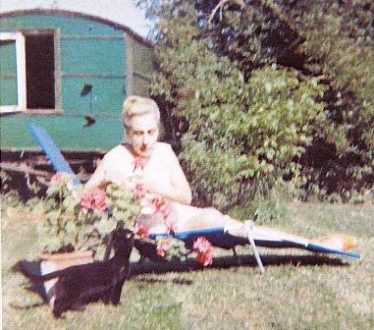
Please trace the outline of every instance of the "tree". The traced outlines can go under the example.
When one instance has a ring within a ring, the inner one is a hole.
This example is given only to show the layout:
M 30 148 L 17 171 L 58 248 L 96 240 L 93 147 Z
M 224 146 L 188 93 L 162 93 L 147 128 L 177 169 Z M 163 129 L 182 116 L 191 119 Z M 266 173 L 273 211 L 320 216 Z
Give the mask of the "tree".
M 212 202 L 221 207 L 247 199 L 256 187 L 270 186 L 277 178 L 290 178 L 297 172 L 298 184 L 307 189 L 330 193 L 372 188 L 373 179 L 373 151 L 374 139 L 373 124 L 374 57 L 372 48 L 374 31 L 370 18 L 374 5 L 369 1 L 331 1 L 326 3 L 322 1 L 305 2 L 286 0 L 273 1 L 269 0 L 173 1 L 148 2 L 149 14 L 157 17 L 158 23 L 155 32 L 158 74 L 154 78 L 152 93 L 165 101 L 166 109 L 174 130 L 173 137 L 180 137 L 181 159 L 186 161 L 199 201 Z

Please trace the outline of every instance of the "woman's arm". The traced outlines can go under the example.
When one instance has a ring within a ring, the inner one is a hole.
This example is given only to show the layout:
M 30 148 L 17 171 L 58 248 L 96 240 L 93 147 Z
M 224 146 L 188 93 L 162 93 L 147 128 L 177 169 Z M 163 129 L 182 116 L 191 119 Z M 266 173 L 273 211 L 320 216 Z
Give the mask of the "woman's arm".
M 146 178 L 144 183 L 151 193 L 159 194 L 165 197 L 170 200 L 179 202 L 183 204 L 191 204 L 192 195 L 190 187 L 177 157 L 169 145 L 167 145 L 167 152 L 163 153 L 161 157 L 165 157 L 164 161 L 166 165 L 164 170 L 167 172 L 169 179 L 167 182 L 160 182 L 157 177 L 157 172 L 151 177 Z
M 178 197 L 178 201 L 185 204 L 190 204 L 192 199 L 192 195 L 191 191 L 190 186 L 182 169 L 178 159 L 174 152 L 170 146 L 171 156 L 170 169 L 171 181 L 171 185 L 175 190 Z
M 99 164 L 90 178 L 86 183 L 83 190 L 86 191 L 92 190 L 92 189 L 102 185 L 104 183 L 105 179 L 105 155 L 104 157 L 100 162 Z

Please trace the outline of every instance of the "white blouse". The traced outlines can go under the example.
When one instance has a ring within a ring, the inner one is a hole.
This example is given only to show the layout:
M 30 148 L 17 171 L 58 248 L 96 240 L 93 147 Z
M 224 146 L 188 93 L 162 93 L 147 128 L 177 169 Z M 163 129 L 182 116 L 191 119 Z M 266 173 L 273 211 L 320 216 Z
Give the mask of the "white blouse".
M 188 184 L 184 174 L 180 167 L 179 162 L 170 145 L 165 143 L 158 142 L 154 145 L 152 153 L 145 165 L 143 170 L 135 169 L 135 163 L 136 159 L 132 153 L 123 145 L 119 145 L 110 150 L 103 158 L 99 165 L 90 179 L 84 186 L 89 189 L 98 186 L 111 182 L 126 188 L 132 189 L 134 180 L 138 177 L 142 177 L 145 183 L 151 181 L 155 184 L 161 186 L 170 183 L 174 177 L 184 181 Z
M 112 183 L 123 186 L 129 190 L 133 190 L 137 177 L 142 177 L 143 182 L 152 182 L 152 185 L 161 187 L 167 185 L 182 185 L 186 187 L 190 196 L 191 192 L 187 180 L 177 158 L 170 145 L 165 143 L 157 142 L 154 146 L 150 157 L 142 170 L 135 168 L 135 163 L 136 159 L 126 146 L 122 145 L 118 145 L 112 149 L 105 155 L 90 179 L 85 185 L 85 189 L 89 189 L 112 182 Z M 187 228 L 199 227 L 199 219 L 208 209 L 197 208 L 189 205 L 191 197 L 187 203 L 181 203 L 165 196 L 168 199 L 171 219 L 170 220 L 179 230 Z

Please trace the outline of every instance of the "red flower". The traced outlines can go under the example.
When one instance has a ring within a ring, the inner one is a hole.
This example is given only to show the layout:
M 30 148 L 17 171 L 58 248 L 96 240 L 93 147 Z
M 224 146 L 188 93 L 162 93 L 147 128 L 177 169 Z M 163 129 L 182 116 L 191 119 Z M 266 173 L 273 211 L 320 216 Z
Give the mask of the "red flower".
M 211 246 L 211 244 L 205 237 L 201 236 L 196 239 L 196 240 L 193 245 L 193 250 L 198 253 L 197 257 L 197 261 L 205 266 L 212 264 L 213 260 L 212 244 Z
M 213 261 L 213 255 L 211 251 L 210 252 L 204 253 L 198 253 L 196 260 L 201 264 L 203 264 L 205 266 L 211 265 Z
M 148 191 L 144 185 L 139 183 L 137 184 L 136 185 L 133 191 L 133 193 L 135 198 L 141 198 L 145 196 L 145 195 Z
M 134 230 L 135 234 L 141 237 L 142 238 L 147 238 L 149 235 L 149 229 L 144 225 L 137 222 L 135 225 Z
M 172 241 L 169 239 L 161 239 L 157 241 L 157 245 L 156 250 L 157 250 L 157 254 L 162 257 L 165 257 L 167 252 L 172 246 Z
M 56 173 L 51 177 L 50 182 L 51 185 L 60 183 L 66 176 L 66 173 L 62 172 L 58 172 Z
M 84 194 L 81 198 L 81 207 L 86 210 L 95 210 L 104 211 L 107 207 L 106 199 L 106 195 L 105 191 L 99 188 L 95 188 L 94 190 L 88 193 Z

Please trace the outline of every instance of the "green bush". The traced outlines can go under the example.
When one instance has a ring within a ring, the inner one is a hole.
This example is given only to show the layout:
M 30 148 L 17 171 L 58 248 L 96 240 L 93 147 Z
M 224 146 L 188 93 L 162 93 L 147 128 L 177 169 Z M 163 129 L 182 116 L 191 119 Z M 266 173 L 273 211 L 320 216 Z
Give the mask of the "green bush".
M 178 114 L 187 120 L 188 128 L 182 138 L 182 150 L 180 157 L 187 170 L 197 205 L 212 205 L 224 209 L 254 197 L 254 185 L 271 186 L 284 175 L 297 171 L 298 167 L 294 160 L 295 156 L 300 156 L 311 141 L 313 130 L 312 122 L 324 119 L 323 105 L 314 100 L 323 96 L 323 89 L 313 80 L 305 80 L 295 71 L 273 65 L 254 70 L 249 80 L 226 58 L 219 58 L 202 42 L 195 41 L 192 31 L 189 40 L 175 37 L 179 30 L 174 27 L 169 42 L 173 42 L 173 47 L 161 47 L 158 54 L 161 69 L 159 75 L 155 76 L 153 83 L 153 93 L 162 96 L 174 105 Z
M 166 116 L 173 132 L 169 136 L 181 151 L 181 158 L 189 172 L 196 198 L 202 204 L 211 203 L 225 208 L 249 196 L 248 187 L 266 181 L 270 185 L 282 176 L 291 179 L 296 188 L 304 189 L 322 198 L 336 192 L 344 202 L 349 191 L 364 194 L 371 190 L 374 180 L 373 166 L 374 158 L 374 93 L 374 55 L 373 51 L 374 29 L 372 21 L 373 2 L 368 0 L 340 1 L 293 1 L 289 0 L 231 1 L 152 1 L 144 0 L 140 3 L 148 4 L 148 14 L 158 19 L 154 33 L 156 41 L 156 64 L 158 71 L 153 80 L 152 93 L 159 100 L 164 101 Z

